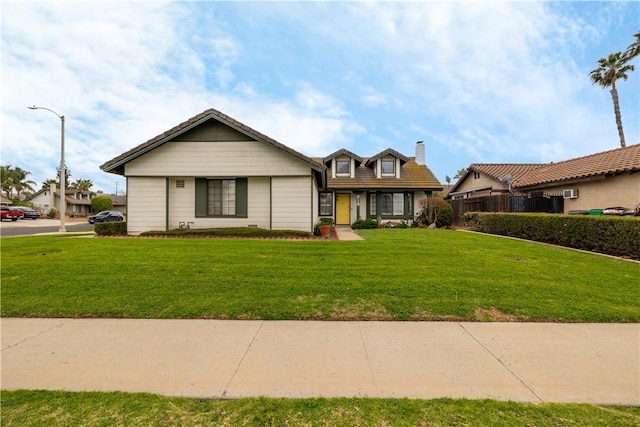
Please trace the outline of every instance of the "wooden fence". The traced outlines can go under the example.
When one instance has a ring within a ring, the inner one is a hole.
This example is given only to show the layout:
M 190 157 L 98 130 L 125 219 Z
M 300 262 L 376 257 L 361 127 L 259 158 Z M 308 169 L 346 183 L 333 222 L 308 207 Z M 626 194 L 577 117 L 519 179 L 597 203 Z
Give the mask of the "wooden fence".
M 502 194 L 464 199 L 452 200 L 450 202 L 453 208 L 456 220 L 462 217 L 465 212 L 531 212 L 560 213 L 564 213 L 564 200 L 562 196 L 550 194 L 536 193 L 529 195 L 522 195 Z

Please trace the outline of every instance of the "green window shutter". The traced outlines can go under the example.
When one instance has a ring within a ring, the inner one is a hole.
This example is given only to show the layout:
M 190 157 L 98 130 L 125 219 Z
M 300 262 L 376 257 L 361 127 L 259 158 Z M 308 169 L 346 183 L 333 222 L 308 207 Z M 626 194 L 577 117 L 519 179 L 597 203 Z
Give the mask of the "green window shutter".
M 207 179 L 203 178 L 195 178 L 195 217 L 207 217 L 207 195 L 208 191 L 207 184 Z
M 248 217 L 248 178 L 236 178 L 236 216 L 241 217 Z

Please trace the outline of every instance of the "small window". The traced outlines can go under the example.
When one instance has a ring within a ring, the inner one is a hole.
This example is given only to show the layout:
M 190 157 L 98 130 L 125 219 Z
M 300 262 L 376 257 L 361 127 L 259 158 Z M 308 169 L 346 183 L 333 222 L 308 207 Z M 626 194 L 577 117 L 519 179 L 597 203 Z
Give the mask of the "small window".
M 349 174 L 350 172 L 350 160 L 336 160 L 336 173 L 339 174 Z
M 474 172 L 474 179 L 479 179 L 480 177 L 480 173 L 478 172 Z
M 395 160 L 393 159 L 383 159 L 381 162 L 381 168 L 382 174 L 394 174 L 395 172 Z
M 376 193 L 369 193 L 369 215 L 372 216 L 376 216 L 377 214 L 377 200 Z
M 320 193 L 319 214 L 321 216 L 331 216 L 333 213 L 333 207 L 332 203 L 333 199 L 333 194 L 329 192 L 324 193 Z

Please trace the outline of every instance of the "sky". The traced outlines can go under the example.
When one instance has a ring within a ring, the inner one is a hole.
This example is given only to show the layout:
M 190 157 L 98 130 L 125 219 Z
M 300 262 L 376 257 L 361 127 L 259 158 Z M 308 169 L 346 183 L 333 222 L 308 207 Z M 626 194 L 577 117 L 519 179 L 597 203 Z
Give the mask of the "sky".
M 442 183 L 472 163 L 541 163 L 564 160 L 620 147 L 609 90 L 591 84 L 589 74 L 600 58 L 627 48 L 640 28 L 640 1 L 528 2 L 514 1 L 367 2 L 221 2 L 1 1 L 1 165 L 18 166 L 29 171 L 38 191 L 44 180 L 54 178 L 60 162 L 60 120 L 47 110 L 28 110 L 31 105 L 46 107 L 65 117 L 65 159 L 72 179 L 92 179 L 95 190 L 123 194 L 125 177 L 101 172 L 99 165 L 212 107 L 308 156 L 322 157 L 344 148 L 366 158 L 389 148 L 413 157 L 416 141 L 425 141 L 426 163 Z M 636 71 L 617 84 L 627 145 L 640 143 L 640 62 L 635 58 Z

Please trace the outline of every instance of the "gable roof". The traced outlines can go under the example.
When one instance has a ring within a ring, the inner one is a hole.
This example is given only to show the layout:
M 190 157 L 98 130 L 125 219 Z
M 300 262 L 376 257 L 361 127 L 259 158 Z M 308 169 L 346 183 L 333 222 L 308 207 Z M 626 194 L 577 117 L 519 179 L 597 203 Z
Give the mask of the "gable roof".
M 485 175 L 496 181 L 501 183 L 506 189 L 506 184 L 499 181 L 506 176 L 511 175 L 512 182 L 520 178 L 529 172 L 537 168 L 546 165 L 544 164 L 528 164 L 506 163 L 472 163 L 467 169 L 467 173 L 460 177 L 450 190 L 448 194 L 453 194 L 457 192 L 458 188 L 472 172 L 477 172 Z M 483 187 L 484 191 L 485 190 L 491 187 Z
M 104 163 L 100 167 L 103 171 L 123 175 L 125 164 L 166 143 L 192 129 L 213 119 L 255 140 L 269 144 L 308 164 L 313 169 L 319 172 L 326 170 L 325 166 L 271 138 L 217 110 L 213 109 L 208 109 L 197 115 L 159 135 Z
M 354 159 L 358 162 L 362 162 L 363 159 L 359 156 L 346 149 L 341 149 L 337 151 L 325 157 L 324 157 L 323 161 L 326 162 L 332 159 L 341 155 L 345 155 Z
M 387 148 L 387 149 L 371 157 L 365 162 L 365 166 L 369 166 L 373 164 L 373 162 L 387 155 L 391 155 L 395 157 L 400 159 L 404 163 L 408 162 L 409 158 L 398 152 L 397 151 L 390 148 Z
M 640 172 L 640 143 L 626 147 L 614 149 L 581 157 L 554 163 L 546 164 L 532 170 L 513 183 L 513 187 L 522 188 L 562 182 L 604 175 L 608 175 L 629 172 Z

